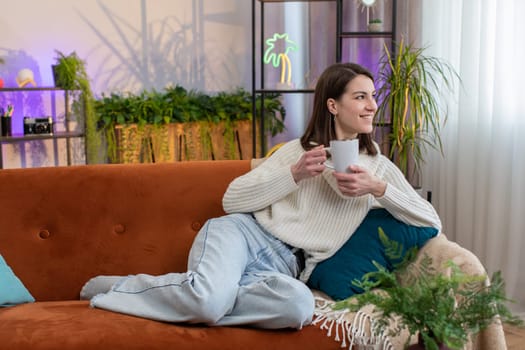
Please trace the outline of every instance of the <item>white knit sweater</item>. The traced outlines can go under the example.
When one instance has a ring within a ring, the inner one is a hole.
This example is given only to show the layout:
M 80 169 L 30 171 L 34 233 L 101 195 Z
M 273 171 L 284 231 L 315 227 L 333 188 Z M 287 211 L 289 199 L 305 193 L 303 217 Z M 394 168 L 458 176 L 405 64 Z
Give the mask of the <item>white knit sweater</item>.
M 340 192 L 332 175 L 333 170 L 326 168 L 321 175 L 301 181 L 297 184 L 294 180 L 291 171 L 291 165 L 295 164 L 304 152 L 298 138 L 283 145 L 275 153 L 256 168 L 232 181 L 223 197 L 223 206 L 226 213 L 252 212 L 260 224 L 269 232 L 287 244 L 304 250 L 307 264 L 301 275 L 301 280 L 306 281 L 317 263 L 332 256 L 349 238 L 355 231 L 371 208 L 383 207 L 399 220 L 415 226 L 430 226 L 441 230 L 441 222 L 432 205 L 421 197 L 406 180 L 403 174 L 389 159 L 382 155 L 372 156 L 360 154 L 358 164 L 385 181 L 387 185 L 385 194 L 378 199 L 369 194 L 359 197 L 347 197 Z

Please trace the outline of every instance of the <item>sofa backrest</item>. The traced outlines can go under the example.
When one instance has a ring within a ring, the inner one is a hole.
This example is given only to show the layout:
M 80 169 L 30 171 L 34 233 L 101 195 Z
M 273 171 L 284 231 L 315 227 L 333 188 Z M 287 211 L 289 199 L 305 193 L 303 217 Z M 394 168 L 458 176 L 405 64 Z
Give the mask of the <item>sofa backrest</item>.
M 185 271 L 188 253 L 194 237 L 208 218 L 223 215 L 222 196 L 230 181 L 250 169 L 250 161 L 196 161 L 159 164 L 99 165 L 0 170 L 0 253 L 37 300 L 78 300 L 81 287 L 90 278 L 97 275 L 160 274 Z

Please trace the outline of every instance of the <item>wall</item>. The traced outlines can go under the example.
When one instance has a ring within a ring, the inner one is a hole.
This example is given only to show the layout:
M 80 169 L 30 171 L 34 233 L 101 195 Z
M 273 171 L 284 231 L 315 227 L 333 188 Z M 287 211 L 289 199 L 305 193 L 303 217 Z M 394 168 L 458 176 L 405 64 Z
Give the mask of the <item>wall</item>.
M 7 59 L 6 67 L 28 66 L 34 70 L 38 85 L 52 85 L 53 81 L 50 68 L 56 56 L 55 49 L 67 53 L 74 51 L 86 61 L 89 75 L 93 81 L 93 88 L 96 93 L 115 90 L 136 90 L 153 87 L 161 88 L 169 84 L 177 83 L 186 87 L 211 91 L 227 89 L 238 86 L 249 87 L 249 82 L 243 77 L 250 77 L 250 2 L 241 0 L 103 0 L 96 1 L 74 0 L 48 0 L 40 2 L 31 0 L 1 1 L 8 10 L 0 12 L 0 28 L 3 37 L 0 55 Z M 7 83 L 15 85 L 11 78 Z
M 32 69 L 37 86 L 54 86 L 51 70 L 57 50 L 69 55 L 73 50 L 85 61 L 95 95 L 112 91 L 137 91 L 153 88 L 160 89 L 169 85 L 181 85 L 188 89 L 195 89 L 210 92 L 240 88 L 251 89 L 251 2 L 243 0 L 50 0 L 43 1 L 25 0 L 12 1 L 0 0 L 3 9 L 10 9 L 0 12 L 0 29 L 2 36 L 0 55 L 7 62 L 0 66 L 0 76 L 4 79 L 6 87 L 16 87 L 16 75 L 21 68 Z M 52 141 L 34 141 L 17 145 L 4 147 L 4 167 L 33 166 L 63 165 L 64 159 L 53 152 Z M 48 95 L 24 97 L 21 103 L 10 93 L 0 98 L 2 104 L 17 102 L 13 119 L 13 132 L 22 133 L 22 119 L 24 115 L 45 115 L 50 108 L 55 108 L 60 117 L 64 112 L 59 100 L 54 107 Z M 75 159 L 82 164 L 84 159 Z

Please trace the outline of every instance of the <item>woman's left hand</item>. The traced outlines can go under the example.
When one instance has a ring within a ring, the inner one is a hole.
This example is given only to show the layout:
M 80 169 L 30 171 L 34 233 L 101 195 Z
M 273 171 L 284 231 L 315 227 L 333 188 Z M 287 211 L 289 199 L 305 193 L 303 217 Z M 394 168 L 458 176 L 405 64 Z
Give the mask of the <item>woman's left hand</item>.
M 338 187 L 342 194 L 353 197 L 361 196 L 369 193 L 377 197 L 383 196 L 386 190 L 386 182 L 371 174 L 365 169 L 356 165 L 352 165 L 348 168 L 353 172 L 349 173 L 334 172 L 333 175 L 337 181 Z

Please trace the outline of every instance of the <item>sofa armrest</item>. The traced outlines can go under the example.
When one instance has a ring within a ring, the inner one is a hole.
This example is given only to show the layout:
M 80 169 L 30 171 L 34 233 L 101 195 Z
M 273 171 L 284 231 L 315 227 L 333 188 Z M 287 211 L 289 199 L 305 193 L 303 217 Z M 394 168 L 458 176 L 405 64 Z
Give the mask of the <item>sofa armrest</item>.
M 428 241 L 423 248 L 419 251 L 416 263 L 426 254 L 432 258 L 432 263 L 434 267 L 439 269 L 446 261 L 451 261 L 457 265 L 463 273 L 471 275 L 482 275 L 487 274 L 486 270 L 477 256 L 472 252 L 456 243 L 449 240 L 444 234 L 440 235 Z M 478 334 L 473 336 L 466 349 L 493 350 L 507 350 L 503 327 L 500 321 L 496 321 Z M 491 282 L 487 278 L 487 283 Z
M 448 261 L 451 261 L 455 264 L 465 273 L 471 275 L 481 275 L 486 274 L 486 270 L 478 258 L 470 251 L 462 247 L 458 244 L 449 240 L 444 234 L 441 234 L 430 240 L 420 249 L 416 262 L 418 262 L 426 255 L 431 256 L 433 265 L 438 268 Z

